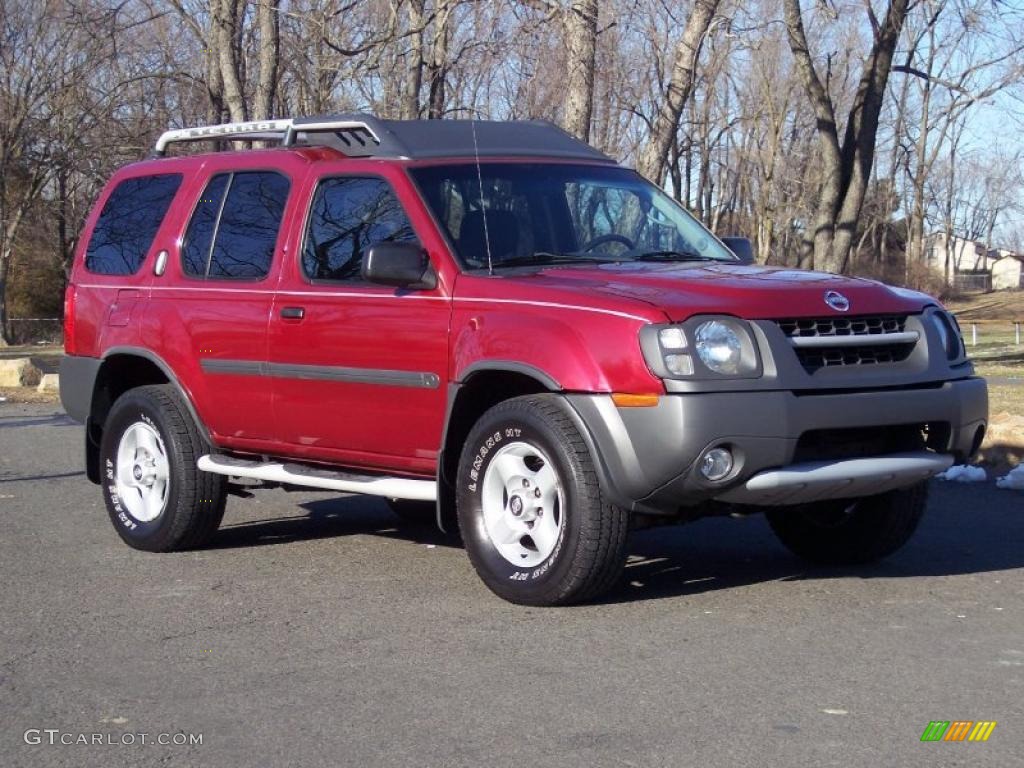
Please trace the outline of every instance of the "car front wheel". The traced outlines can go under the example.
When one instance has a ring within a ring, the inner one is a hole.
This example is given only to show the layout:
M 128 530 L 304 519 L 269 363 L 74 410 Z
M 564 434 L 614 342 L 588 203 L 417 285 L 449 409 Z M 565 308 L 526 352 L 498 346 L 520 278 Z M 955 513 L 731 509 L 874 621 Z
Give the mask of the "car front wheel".
M 494 593 L 514 603 L 545 606 L 568 604 L 595 598 L 614 586 L 623 569 L 629 521 L 627 512 L 611 504 L 601 493 L 593 460 L 581 436 L 555 395 L 534 395 L 505 401 L 487 411 L 472 429 L 461 455 L 458 477 L 457 501 L 460 529 L 469 556 L 480 577 Z

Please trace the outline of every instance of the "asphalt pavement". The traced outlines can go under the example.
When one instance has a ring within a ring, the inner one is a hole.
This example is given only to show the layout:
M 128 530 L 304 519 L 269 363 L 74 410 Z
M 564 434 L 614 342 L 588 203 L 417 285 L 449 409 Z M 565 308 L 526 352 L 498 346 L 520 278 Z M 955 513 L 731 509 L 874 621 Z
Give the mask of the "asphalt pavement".
M 913 542 L 881 565 L 841 571 L 809 568 L 780 548 L 762 518 L 705 520 L 689 526 L 648 530 L 633 536 L 626 578 L 616 593 L 600 604 L 564 609 L 512 607 L 491 595 L 477 578 L 462 550 L 428 528 L 403 527 L 380 501 L 316 493 L 259 492 L 251 499 L 231 498 L 222 531 L 208 550 L 162 555 L 135 552 L 121 543 L 106 517 L 99 491 L 82 474 L 82 432 L 54 406 L 2 403 L 0 421 L 0 764 L 19 766 L 559 766 L 1024 766 L 1024 494 L 982 485 L 933 484 L 929 512 Z M 935 720 L 997 721 L 987 743 L 920 742 L 921 734 Z

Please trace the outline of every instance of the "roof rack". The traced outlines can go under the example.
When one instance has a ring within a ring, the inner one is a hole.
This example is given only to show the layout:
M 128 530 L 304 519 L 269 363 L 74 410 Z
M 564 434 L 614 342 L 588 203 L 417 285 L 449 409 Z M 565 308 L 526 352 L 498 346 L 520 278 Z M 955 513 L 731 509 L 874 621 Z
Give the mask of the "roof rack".
M 280 119 L 212 125 L 166 131 L 158 139 L 153 154 L 158 157 L 165 156 L 169 144 L 185 142 L 219 140 L 280 140 L 283 146 L 294 146 L 300 132 L 304 134 L 327 133 L 335 134 L 340 141 L 354 150 L 368 150 L 381 144 L 380 136 L 365 122 L 360 120 L 305 118 L 298 119 L 286 118 Z M 364 154 L 373 154 L 372 150 Z
M 163 157 L 171 143 L 198 141 L 268 140 L 281 142 L 282 146 L 328 146 L 350 157 L 381 157 L 400 159 L 519 156 L 524 157 L 546 157 L 614 163 L 612 159 L 549 122 L 538 120 L 503 121 L 453 119 L 431 120 L 387 120 L 366 114 L 355 113 L 276 119 L 206 126 L 168 131 L 161 135 L 156 144 L 154 156 Z

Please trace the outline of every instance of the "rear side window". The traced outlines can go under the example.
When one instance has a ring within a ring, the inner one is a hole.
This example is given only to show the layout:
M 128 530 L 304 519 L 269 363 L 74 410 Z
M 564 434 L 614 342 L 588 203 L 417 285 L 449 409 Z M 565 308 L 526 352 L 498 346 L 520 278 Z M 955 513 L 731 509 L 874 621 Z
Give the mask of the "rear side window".
M 183 268 L 186 273 L 193 276 L 205 277 L 218 217 L 223 201 L 223 196 L 231 174 L 222 174 L 211 179 L 203 193 L 193 213 L 182 249 Z
M 362 282 L 361 269 L 363 258 L 368 248 L 377 243 L 389 241 L 415 241 L 416 237 L 409 221 L 390 185 L 381 178 L 339 177 L 324 180 L 318 185 L 311 209 L 302 258 L 303 272 L 310 279 L 350 282 Z
M 261 171 L 218 174 L 209 181 L 192 216 L 182 248 L 182 267 L 185 273 L 193 277 L 216 279 L 261 279 L 269 273 L 290 185 L 286 177 L 278 173 Z
M 131 275 L 138 271 L 150 248 L 156 233 L 182 181 L 181 174 L 167 174 L 127 179 L 118 184 L 105 203 L 93 231 L 86 251 L 85 266 L 90 272 L 109 275 Z

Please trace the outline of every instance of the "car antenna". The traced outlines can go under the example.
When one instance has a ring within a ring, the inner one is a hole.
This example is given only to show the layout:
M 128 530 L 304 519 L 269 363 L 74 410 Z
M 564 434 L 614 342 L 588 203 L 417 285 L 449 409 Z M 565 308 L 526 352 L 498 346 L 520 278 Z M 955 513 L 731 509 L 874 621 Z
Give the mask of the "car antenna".
M 486 207 L 485 207 L 482 180 L 482 176 L 480 158 L 476 128 L 476 110 L 472 107 L 471 116 L 471 128 L 473 140 L 475 161 L 478 180 L 480 207 L 484 230 L 485 244 L 487 256 L 488 274 L 493 277 L 493 266 Z

